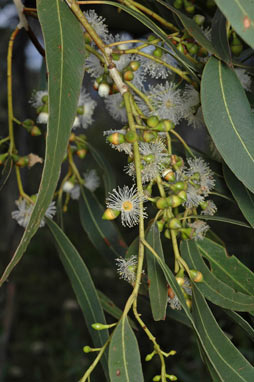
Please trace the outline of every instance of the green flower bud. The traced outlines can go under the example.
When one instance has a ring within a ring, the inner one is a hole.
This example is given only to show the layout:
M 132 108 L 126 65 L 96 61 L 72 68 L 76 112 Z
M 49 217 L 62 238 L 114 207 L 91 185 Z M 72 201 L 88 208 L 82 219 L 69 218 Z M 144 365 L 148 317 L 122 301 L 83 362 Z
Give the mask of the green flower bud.
M 132 81 L 134 79 L 134 75 L 132 71 L 130 70 L 128 70 L 124 72 L 123 77 L 125 81 Z
M 22 156 L 24 157 L 19 157 L 17 161 L 15 161 L 15 163 L 17 166 L 22 168 L 28 166 L 29 162 L 29 160 L 28 156 Z
M 162 175 L 164 179 L 170 182 L 174 182 L 175 180 L 175 174 L 171 169 L 167 169 L 165 170 L 164 170 Z
M 156 201 L 156 205 L 158 209 L 163 209 L 168 208 L 168 203 L 167 198 L 162 197 L 160 198 Z
M 155 382 L 159 382 L 161 380 L 161 376 L 159 375 L 157 375 L 153 377 L 152 381 Z
M 169 187 L 175 192 L 176 192 L 184 190 L 186 187 L 185 183 L 181 181 L 179 181 Z
M 184 278 L 182 277 L 177 277 L 176 275 L 176 280 L 179 286 L 183 286 L 185 282 Z
M 192 300 L 189 298 L 188 297 L 185 301 L 187 306 L 188 306 L 189 309 L 191 309 L 192 305 Z
M 102 219 L 105 220 L 113 220 L 117 218 L 119 216 L 120 212 L 121 211 L 110 209 L 112 208 L 107 208 L 104 212 L 102 216 Z
M 168 205 L 169 206 L 173 208 L 175 208 L 179 206 L 183 203 L 183 200 L 176 195 L 170 195 L 170 196 L 166 198 Z
M 205 17 L 204 16 L 200 14 L 197 14 L 193 16 L 193 20 L 195 21 L 197 25 L 201 26 L 203 25 L 205 21 Z
M 81 159 L 84 159 L 87 153 L 87 150 L 84 148 L 80 148 L 82 149 L 78 149 L 76 152 L 77 156 Z
M 115 61 L 119 61 L 120 59 L 120 55 L 116 53 L 112 53 L 112 59 Z
M 37 136 L 41 135 L 41 131 L 38 126 L 33 126 L 31 130 L 30 129 L 30 134 L 33 136 Z
M 193 43 L 186 43 L 186 46 L 188 50 L 191 55 L 195 55 L 197 54 L 199 50 L 199 46 Z
M 147 154 L 149 155 L 142 156 L 142 159 L 149 164 L 154 162 L 155 158 L 155 155 L 153 154 Z
M 150 128 L 154 128 L 158 125 L 159 121 L 158 117 L 156 116 L 152 116 L 147 119 L 147 124 Z
M 174 218 L 170 220 L 169 223 L 169 227 L 170 229 L 174 229 L 177 230 L 181 228 L 181 224 L 179 220 L 176 218 Z
M 243 49 L 243 45 L 241 41 L 235 33 L 233 33 L 233 37 L 232 41 L 230 45 L 231 51 L 235 56 L 239 56 Z
M 108 328 L 109 326 L 104 324 L 98 323 L 94 323 L 91 325 L 93 329 L 98 331 L 103 330 Z
M 154 57 L 161 58 L 163 54 L 163 50 L 159 47 L 158 47 L 152 52 L 154 53 L 152 53 Z
M 80 106 L 77 108 L 77 112 L 75 112 L 79 115 L 83 115 L 84 113 L 84 106 Z
M 145 130 L 143 133 L 143 140 L 146 142 L 151 142 L 155 140 L 156 140 L 156 139 L 158 135 L 155 131 L 151 131 Z
M 3 153 L 5 154 L 1 154 L 0 157 L 0 165 L 2 165 L 5 161 L 8 156 L 8 153 Z
M 133 70 L 131 71 L 136 71 L 138 70 L 140 66 L 140 62 L 138 61 L 131 61 L 129 65 L 131 66 L 129 67 Z
M 92 349 L 91 348 L 90 346 L 84 346 L 83 349 L 84 353 L 90 353 Z
M 157 131 L 166 132 L 170 131 L 175 127 L 174 123 L 169 120 L 164 120 L 160 121 L 158 125 L 155 127 Z
M 156 36 L 155 36 L 151 34 L 151 35 L 148 36 L 147 41 L 151 42 L 152 41 L 156 39 Z
M 191 1 L 185 0 L 184 1 L 184 7 L 187 13 L 193 13 L 195 10 L 195 5 L 190 2 Z
M 185 202 L 187 199 L 187 195 L 186 191 L 183 190 L 179 192 L 177 194 L 178 198 L 179 197 Z
M 180 53 L 185 54 L 185 50 L 183 44 L 179 43 L 177 46 L 177 49 Z
M 189 227 L 190 228 L 182 228 L 181 231 L 181 235 L 184 240 L 191 239 L 193 234 L 193 229 Z
M 166 374 L 166 378 L 170 380 L 171 381 L 176 381 L 177 379 L 177 377 L 173 375 L 170 375 Z
M 200 206 L 202 210 L 205 210 L 207 208 L 208 204 L 208 202 L 207 201 L 204 201 L 200 202 L 199 206 Z
M 145 357 L 145 361 L 149 362 L 150 361 L 151 361 L 155 353 L 155 351 L 153 351 L 153 352 L 149 354 Z
M 48 95 L 46 94 L 42 97 L 41 101 L 45 104 L 49 103 L 48 102 Z
M 117 132 L 115 133 L 114 133 L 108 136 L 107 139 L 109 142 L 115 145 L 117 145 L 121 144 L 125 142 L 125 136 L 122 134 Z
M 164 227 L 165 221 L 161 220 L 159 221 L 157 221 L 157 225 L 160 233 L 161 232 L 162 232 Z
M 183 0 L 175 0 L 173 4 L 176 9 L 181 9 L 183 4 Z
M 125 136 L 125 140 L 130 143 L 133 143 L 137 141 L 138 140 L 138 136 L 136 132 L 130 130 L 126 132 Z
M 202 282 L 203 280 L 203 276 L 201 272 L 197 270 L 193 270 L 193 269 L 189 271 L 190 278 L 195 282 Z
M 35 123 L 34 121 L 30 119 L 25 119 L 27 120 L 24 120 L 22 124 L 24 128 L 25 127 L 27 129 L 32 128 L 33 125 L 34 127 Z
M 167 228 L 164 232 L 164 236 L 168 239 L 170 240 L 171 238 L 170 230 L 168 229 Z

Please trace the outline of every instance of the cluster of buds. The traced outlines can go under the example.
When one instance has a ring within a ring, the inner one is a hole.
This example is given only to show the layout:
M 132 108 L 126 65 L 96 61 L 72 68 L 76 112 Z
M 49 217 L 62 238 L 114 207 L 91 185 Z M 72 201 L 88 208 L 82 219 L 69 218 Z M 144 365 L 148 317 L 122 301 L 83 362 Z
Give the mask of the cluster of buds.
M 70 145 L 72 154 L 76 154 L 80 159 L 84 159 L 86 157 L 87 151 L 87 147 L 86 136 L 83 134 L 77 135 L 73 133 L 71 133 L 69 140 Z
M 32 119 L 27 119 L 22 122 L 22 127 L 24 127 L 28 132 L 30 134 L 33 136 L 37 136 L 41 135 L 41 130 L 39 128 Z

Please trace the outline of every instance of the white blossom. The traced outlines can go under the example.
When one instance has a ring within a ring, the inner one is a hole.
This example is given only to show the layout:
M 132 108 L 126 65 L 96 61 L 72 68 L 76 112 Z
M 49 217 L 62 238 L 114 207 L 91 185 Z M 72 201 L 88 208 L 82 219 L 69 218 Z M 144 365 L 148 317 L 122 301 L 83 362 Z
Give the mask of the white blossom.
M 131 188 L 125 186 L 121 189 L 118 185 L 118 189 L 115 189 L 111 192 L 106 200 L 107 208 L 110 208 L 114 210 L 121 211 L 121 217 L 122 225 L 125 226 L 131 227 L 139 223 L 140 212 L 139 205 L 141 200 L 144 200 L 144 196 L 140 195 L 137 190 L 134 184 Z M 143 218 L 147 216 L 144 211 Z
M 93 170 L 88 170 L 83 174 L 84 182 L 84 186 L 92 192 L 94 192 L 100 185 L 100 179 L 95 169 L 91 169 Z
M 206 232 L 208 231 L 210 227 L 203 221 L 199 220 L 194 221 L 196 222 L 190 223 L 187 225 L 193 229 L 193 235 L 194 240 L 202 240 L 205 236 Z
M 74 122 L 73 128 L 75 129 L 76 127 L 80 126 L 85 129 L 90 125 L 93 123 L 93 116 L 94 110 L 97 104 L 83 88 L 79 98 L 78 105 L 79 113 Z
M 111 116 L 111 117 L 120 122 L 125 123 L 128 121 L 124 102 L 122 95 L 120 93 L 116 93 L 109 96 L 110 97 L 105 98 L 105 104 L 106 108 Z
M 12 212 L 11 215 L 14 220 L 16 220 L 19 225 L 25 228 L 26 228 L 29 222 L 34 206 L 33 204 L 29 203 L 26 199 L 20 198 L 20 199 L 15 201 L 15 203 L 18 208 L 18 209 Z M 50 204 L 46 211 L 45 216 L 48 218 L 53 218 L 56 212 L 55 202 L 54 201 L 50 203 Z M 40 223 L 40 227 L 42 227 L 45 225 L 45 221 L 43 217 Z
M 251 89 L 251 77 L 247 72 L 245 69 L 239 68 L 235 68 L 235 72 L 238 78 L 241 83 L 242 87 L 247 91 L 250 91 Z
M 125 259 L 121 257 L 116 259 L 117 269 L 117 271 L 120 277 L 131 284 L 135 284 L 134 283 L 136 279 L 137 259 L 138 258 L 134 255 L 127 259 Z

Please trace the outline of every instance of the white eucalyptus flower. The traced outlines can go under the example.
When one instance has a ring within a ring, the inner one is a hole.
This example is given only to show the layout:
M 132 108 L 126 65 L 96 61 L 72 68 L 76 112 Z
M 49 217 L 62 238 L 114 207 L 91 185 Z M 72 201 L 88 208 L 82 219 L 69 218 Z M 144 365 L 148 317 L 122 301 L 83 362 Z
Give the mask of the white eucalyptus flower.
M 83 174 L 84 182 L 85 180 L 84 186 L 92 192 L 94 192 L 100 185 L 100 179 L 95 169 L 91 169 L 93 170 L 88 170 Z
M 87 19 L 88 23 L 92 26 L 95 31 L 103 40 L 107 37 L 108 33 L 108 28 L 106 24 L 105 23 L 105 18 L 101 17 L 103 16 L 98 16 L 95 10 L 87 10 L 89 11 L 85 11 L 84 14 Z
M 34 205 L 29 203 L 26 199 L 20 198 L 19 200 L 15 201 L 15 203 L 18 208 L 18 209 L 12 212 L 11 215 L 14 220 L 16 220 L 19 225 L 25 228 L 26 228 L 29 222 L 34 206 Z M 46 211 L 45 216 L 52 219 L 56 212 L 55 201 L 52 201 Z M 40 227 L 42 227 L 45 225 L 45 221 L 43 218 L 40 223 Z
M 168 299 L 168 303 L 171 309 L 176 310 L 182 310 L 182 307 L 180 302 L 177 296 L 176 295 L 172 298 L 169 297 Z
M 114 210 L 121 211 L 121 221 L 123 226 L 131 227 L 138 224 L 140 215 L 139 205 L 141 200 L 144 200 L 144 197 L 137 192 L 135 185 L 134 184 L 130 189 L 127 185 L 122 188 L 121 189 L 118 185 L 118 189 L 115 189 L 111 192 L 106 200 L 107 208 L 110 208 Z M 144 211 L 143 215 L 144 219 L 147 215 Z
M 235 72 L 238 78 L 241 83 L 242 87 L 247 91 L 250 91 L 251 89 L 251 77 L 247 72 L 245 69 L 239 68 L 235 68 Z
M 205 236 L 206 233 L 209 229 L 210 228 L 204 221 L 200 220 L 196 220 L 195 222 L 191 223 L 188 224 L 188 226 L 192 228 L 194 232 L 193 231 L 193 236 L 194 240 L 202 240 Z
M 116 93 L 111 95 L 104 100 L 106 108 L 111 116 L 111 117 L 120 122 L 125 123 L 128 121 L 124 102 L 122 95 L 120 93 Z
M 205 208 L 201 213 L 201 215 L 208 215 L 212 216 L 217 212 L 217 208 L 215 204 L 212 200 L 210 200 L 206 201 L 207 204 Z
M 90 125 L 93 123 L 93 116 L 94 110 L 97 104 L 84 89 L 83 89 L 80 95 L 78 105 L 78 115 L 75 119 L 73 127 L 73 129 L 80 126 L 85 129 Z
M 126 259 L 125 259 L 121 257 L 116 259 L 117 269 L 117 271 L 120 277 L 131 284 L 135 284 L 134 283 L 136 279 L 137 262 L 138 264 L 137 257 L 135 256 L 131 256 L 130 258 Z
M 192 178 L 193 183 L 201 187 L 199 189 L 200 194 L 205 195 L 203 196 L 208 196 L 209 192 L 214 188 L 215 184 L 215 180 L 213 176 L 213 172 L 210 169 L 208 164 L 201 158 L 197 158 L 193 159 L 190 158 L 186 161 L 188 161 L 189 168 L 186 172 L 186 175 Z

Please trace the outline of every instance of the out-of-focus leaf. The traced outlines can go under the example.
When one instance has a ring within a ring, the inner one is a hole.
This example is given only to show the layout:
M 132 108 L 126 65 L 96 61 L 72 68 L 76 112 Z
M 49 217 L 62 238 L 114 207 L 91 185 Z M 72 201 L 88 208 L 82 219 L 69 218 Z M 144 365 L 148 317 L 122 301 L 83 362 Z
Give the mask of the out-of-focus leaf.
M 195 285 L 193 285 L 193 318 L 202 342 L 207 357 L 212 368 L 216 371 L 216 377 L 220 378 L 215 380 L 223 382 L 227 381 L 242 382 L 249 382 L 253 380 L 254 376 L 254 369 L 251 365 L 236 348 L 220 328 L 210 310 L 204 298 Z
M 248 224 L 234 219 L 223 217 L 221 217 L 216 215 L 210 216 L 212 215 L 194 215 L 192 216 L 188 216 L 191 218 L 199 218 L 205 220 L 217 221 L 220 222 L 227 223 L 231 224 L 236 225 L 247 228 L 251 228 Z
M 103 309 L 110 315 L 118 320 L 121 318 L 122 314 L 122 310 L 117 307 L 112 300 L 108 297 L 102 292 L 98 290 L 97 291 L 98 295 Z M 138 328 L 135 323 L 132 319 L 128 318 L 130 324 L 133 329 L 138 330 Z
M 226 310 L 225 308 L 224 312 L 237 324 L 241 327 L 252 341 L 254 341 L 254 329 L 241 315 L 236 313 L 236 312 L 230 310 Z
M 61 166 L 66 150 L 70 133 L 76 113 L 77 105 L 83 76 L 84 64 L 84 43 L 82 30 L 80 24 L 70 10 L 65 2 L 56 0 L 37 0 L 37 6 L 38 16 L 42 29 L 45 45 L 48 76 L 49 108 L 49 120 L 47 129 L 46 144 L 46 153 L 42 177 L 35 205 L 30 220 L 19 245 L 4 273 L 1 280 L 0 285 L 5 281 L 12 270 L 22 257 L 30 241 L 36 232 L 45 213 L 52 199 L 58 180 Z
M 254 228 L 254 194 L 249 191 L 234 175 L 229 169 L 226 165 L 224 168 L 224 174 L 225 180 L 235 199 L 238 205 L 244 216 L 251 226 Z
M 195 21 L 191 19 L 180 11 L 178 10 L 174 7 L 167 3 L 162 0 L 155 0 L 176 14 L 181 21 L 183 25 L 190 35 L 203 47 L 209 52 L 215 54 L 217 54 L 216 50 L 212 44 L 207 38 Z
M 110 344 L 109 351 L 109 366 L 110 382 L 140 382 L 144 381 L 139 350 L 137 341 L 135 336 L 129 324 L 128 319 L 124 316 L 121 320 L 118 325 L 114 331 Z
M 240 292 L 236 292 L 232 287 L 223 282 L 214 275 L 208 268 L 204 262 L 200 254 L 196 244 L 194 240 L 190 240 L 181 242 L 181 252 L 182 256 L 185 260 L 190 268 L 198 270 L 202 273 L 203 277 L 203 282 L 197 283 L 197 287 L 204 297 L 215 304 L 227 309 L 246 312 L 250 312 L 254 311 L 254 297 L 248 294 L 244 294 Z
M 166 313 L 167 317 L 180 323 L 190 328 L 192 328 L 192 326 L 187 318 L 185 313 L 181 310 L 174 310 L 170 308 L 168 308 Z
M 168 297 L 167 292 L 167 283 L 163 273 L 153 254 L 146 248 L 145 252 L 146 256 L 147 267 L 149 287 L 149 294 L 151 306 L 152 314 L 155 321 L 161 320 L 165 320 L 167 301 Z M 164 260 L 163 250 L 160 237 L 160 233 L 157 226 L 157 223 L 153 223 L 146 234 L 146 240 L 156 252 L 161 259 Z
M 228 41 L 226 26 L 226 19 L 219 9 L 217 9 L 212 21 L 212 43 L 216 50 L 219 54 L 219 57 L 225 62 L 229 64 L 231 63 L 231 54 Z
M 103 208 L 94 195 L 89 190 L 82 187 L 81 190 L 81 194 L 79 200 L 79 207 L 81 223 L 83 228 L 87 234 L 92 243 L 98 251 L 98 252 L 104 256 L 110 261 L 114 261 L 118 257 L 124 257 L 127 249 L 127 246 L 120 234 L 114 223 L 115 222 L 103 220 L 102 217 L 104 210 Z
M 205 238 L 197 243 L 197 245 L 201 252 L 202 256 L 209 261 L 211 268 L 212 273 L 218 278 L 230 286 L 235 290 L 249 295 L 254 296 L 254 275 L 238 258 L 234 256 L 228 256 L 225 248 L 209 239 Z
M 229 1 L 221 0 L 215 0 L 216 3 L 228 20 L 237 33 L 240 35 L 243 40 L 253 48 L 254 48 L 254 5 L 253 0 L 233 0 Z
M 116 187 L 116 179 L 114 170 L 108 161 L 105 157 L 102 152 L 100 152 L 93 147 L 90 143 L 88 143 L 88 147 L 93 157 L 96 161 L 98 165 L 103 171 L 103 177 L 105 188 L 105 192 L 106 194 L 111 191 Z
M 224 160 L 233 172 L 245 185 L 249 189 L 254 193 L 254 139 L 253 118 L 247 97 L 234 71 L 216 59 L 212 57 L 207 63 L 203 72 L 201 84 L 201 101 L 204 118 L 210 134 L 216 146 Z
M 71 284 L 83 313 L 89 332 L 93 340 L 95 347 L 102 347 L 108 339 L 108 330 L 103 330 L 99 331 L 91 328 L 92 323 L 98 323 L 106 324 L 106 322 L 102 308 L 93 281 L 87 268 L 83 260 L 68 238 L 56 223 L 54 223 L 51 219 L 47 219 L 47 224 L 55 241 L 58 251 L 60 259 L 70 280 Z M 107 353 L 104 353 L 102 360 L 102 365 L 107 376 L 108 374 L 107 357 Z

